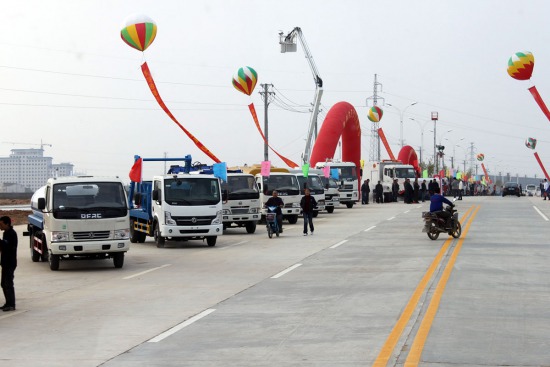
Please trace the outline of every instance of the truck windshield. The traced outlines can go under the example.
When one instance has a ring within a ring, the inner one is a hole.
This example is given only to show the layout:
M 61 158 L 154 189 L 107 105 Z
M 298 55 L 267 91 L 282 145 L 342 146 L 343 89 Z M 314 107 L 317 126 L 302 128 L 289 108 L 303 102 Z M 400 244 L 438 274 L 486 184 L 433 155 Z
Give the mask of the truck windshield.
M 127 215 L 127 205 L 125 192 L 121 183 L 115 182 L 78 182 L 74 183 L 62 183 L 53 185 L 53 203 L 52 207 L 54 217 L 58 219 L 72 219 L 93 218 L 98 219 L 122 217 Z
M 263 186 L 265 191 L 264 194 L 268 195 L 272 195 L 273 190 L 278 191 L 279 195 L 299 195 L 300 190 L 300 186 L 296 177 L 296 176 L 288 174 L 289 175 L 280 175 L 272 174 L 268 177 L 263 177 Z
M 407 168 L 395 168 L 396 179 L 397 178 L 413 178 L 413 179 L 417 177 L 416 175 L 416 171 L 411 167 Z
M 333 188 L 337 189 L 338 187 L 338 183 L 335 179 L 331 178 L 327 178 L 323 176 L 319 176 L 320 179 L 324 187 L 328 189 L 329 188 Z M 327 185 L 328 183 L 328 187 Z
M 241 175 L 243 176 L 228 176 L 228 182 L 222 182 L 222 190 L 228 190 L 228 199 L 231 200 L 258 199 L 259 197 L 259 191 L 256 184 L 253 176 Z
M 331 166 L 331 169 L 337 168 L 339 172 L 339 176 L 338 179 L 340 180 L 344 180 L 348 181 L 353 180 L 357 180 L 358 178 L 356 170 L 356 167 L 350 166 L 339 166 L 341 167 L 335 166 Z
M 219 181 L 217 178 L 208 178 L 191 177 L 187 178 L 164 179 L 164 198 L 165 202 L 171 205 L 192 206 L 211 205 L 219 203 L 221 199 Z
M 318 175 L 310 175 L 306 178 L 302 176 L 297 176 L 300 185 L 301 193 L 302 194 L 304 194 L 304 188 L 309 188 L 311 192 L 311 194 L 322 194 L 324 193 L 324 189 L 321 181 Z

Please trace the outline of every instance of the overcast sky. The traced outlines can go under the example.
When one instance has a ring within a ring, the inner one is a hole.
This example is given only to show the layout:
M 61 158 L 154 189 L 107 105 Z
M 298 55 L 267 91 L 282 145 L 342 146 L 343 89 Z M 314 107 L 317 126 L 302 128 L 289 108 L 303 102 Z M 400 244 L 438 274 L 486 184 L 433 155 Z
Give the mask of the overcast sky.
M 161 95 L 177 119 L 221 160 L 231 166 L 258 163 L 263 160 L 263 143 L 246 106 L 253 100 L 263 128 L 263 103 L 259 91 L 259 83 L 273 83 L 278 97 L 301 112 L 289 111 L 272 102 L 269 109 L 269 141 L 276 150 L 296 162 L 301 162 L 309 120 L 308 106 L 313 100 L 315 84 L 300 44 L 296 53 L 280 53 L 278 33 L 301 27 L 324 83 L 320 123 L 333 104 L 344 100 L 355 106 L 362 125 L 362 159 L 369 160 L 371 122 L 367 118 L 366 99 L 373 94 L 374 73 L 383 86 L 379 96 L 397 108 L 385 106 L 381 125 L 396 156 L 399 150 L 400 111 L 414 102 L 418 102 L 403 113 L 405 143 L 418 150 L 421 144 L 421 125 L 424 125 L 424 158 L 433 156 L 433 128 L 429 113 L 439 112 L 437 140 L 446 146 L 447 158 L 454 153 L 461 162 L 473 144 L 475 153 L 485 153 L 485 164 L 490 171 L 542 177 L 541 171 L 531 151 L 523 145 L 527 136 L 538 139 L 537 151 L 550 169 L 550 124 L 526 89 L 535 84 L 545 101 L 550 105 L 550 2 L 540 1 L 345 1 L 233 1 L 227 0 L 175 1 L 85 1 L 11 1 L 1 0 L 4 33 L 0 45 L 0 105 L 3 127 L 0 139 L 0 156 L 8 156 L 13 148 L 39 148 L 41 139 L 47 156 L 53 157 L 54 163 L 73 162 L 76 171 L 95 175 L 117 175 L 126 179 L 136 153 L 144 157 L 180 157 L 191 153 L 195 162 L 212 163 L 159 107 L 150 92 L 139 67 L 146 59 Z M 146 14 L 158 24 L 157 38 L 144 55 L 119 39 L 123 20 L 132 13 Z M 532 81 L 519 82 L 506 73 L 508 58 L 517 51 L 532 51 L 536 60 Z M 233 74 L 244 65 L 253 67 L 259 74 L 258 86 L 250 98 L 236 91 L 231 84 Z M 145 166 L 145 175 L 160 174 L 163 168 Z M 269 153 L 273 165 L 285 166 L 275 154 Z

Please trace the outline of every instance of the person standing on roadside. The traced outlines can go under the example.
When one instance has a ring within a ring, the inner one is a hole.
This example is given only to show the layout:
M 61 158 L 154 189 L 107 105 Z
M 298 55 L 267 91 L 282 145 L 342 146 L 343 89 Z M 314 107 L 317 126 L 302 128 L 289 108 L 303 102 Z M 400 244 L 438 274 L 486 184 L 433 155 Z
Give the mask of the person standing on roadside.
M 422 202 L 425 202 L 426 192 L 427 191 L 426 180 L 423 180 L 420 191 L 421 193 L 421 198 Z
M 17 247 L 18 243 L 17 234 L 11 224 L 11 219 L 5 215 L 0 218 L 0 230 L 4 231 L 2 240 L 0 242 L 0 247 L 1 285 L 5 298 L 5 304 L 1 307 L 4 312 L 9 311 L 14 311 L 16 304 L 14 286 L 14 273 L 17 266 Z
M 399 184 L 397 179 L 394 179 L 393 183 L 392 184 L 392 200 L 393 202 L 397 202 L 399 191 Z
M 370 180 L 368 179 L 366 179 L 362 185 L 361 187 L 362 199 L 362 204 L 364 205 L 368 205 L 369 203 L 370 186 L 369 187 Z
M 306 236 L 308 235 L 308 223 L 310 231 L 312 236 L 314 232 L 313 218 L 314 208 L 317 208 L 317 203 L 314 197 L 310 195 L 310 190 L 306 187 L 304 191 L 305 195 L 301 198 L 300 207 L 302 208 L 302 212 L 304 220 L 304 228 L 303 235 Z
M 547 200 L 548 194 L 549 189 L 550 185 L 547 179 L 544 179 L 544 185 L 543 183 L 544 193 L 544 200 Z
M 382 203 L 384 202 L 383 191 L 383 187 L 380 180 L 375 187 L 374 193 L 375 192 L 376 203 Z

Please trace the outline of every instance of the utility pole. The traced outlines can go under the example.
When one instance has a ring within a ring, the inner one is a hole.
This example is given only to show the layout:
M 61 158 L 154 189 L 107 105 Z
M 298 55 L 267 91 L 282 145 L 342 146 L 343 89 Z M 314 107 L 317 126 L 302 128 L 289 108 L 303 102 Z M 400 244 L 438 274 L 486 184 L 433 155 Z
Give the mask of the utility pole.
M 371 135 L 370 148 L 369 161 L 380 161 L 380 138 L 378 132 L 379 122 L 371 122 Z M 382 84 L 377 81 L 377 74 L 374 75 L 373 95 L 367 98 L 366 101 L 367 107 L 370 107 L 369 100 L 372 100 L 372 107 L 377 105 L 379 99 L 384 103 L 384 97 L 378 97 L 379 86 L 382 92 Z
M 268 107 L 272 100 L 275 93 L 269 90 L 269 89 L 273 87 L 273 84 L 260 84 L 262 91 L 258 92 L 261 95 L 264 102 L 264 134 L 265 138 L 264 147 L 264 161 L 269 161 L 268 144 Z
M 434 175 L 438 174 L 439 170 L 438 169 L 438 158 L 436 148 L 437 150 L 436 135 L 436 123 L 438 120 L 438 112 L 432 112 L 431 114 L 431 118 L 433 122 L 434 120 L 434 130 L 433 128 L 434 136 L 434 166 L 435 170 Z

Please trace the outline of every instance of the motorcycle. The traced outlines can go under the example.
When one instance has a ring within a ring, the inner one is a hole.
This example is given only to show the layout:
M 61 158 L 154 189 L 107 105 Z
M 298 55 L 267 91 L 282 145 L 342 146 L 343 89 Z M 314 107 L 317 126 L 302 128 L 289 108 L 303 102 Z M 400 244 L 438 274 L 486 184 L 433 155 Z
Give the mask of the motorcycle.
M 275 212 L 277 208 L 276 206 L 268 206 L 267 208 L 266 219 L 266 225 L 268 233 L 268 237 L 271 238 L 275 232 L 276 237 L 279 237 L 280 231 L 279 233 L 279 228 L 277 218 L 276 212 Z
M 447 233 L 454 238 L 459 238 L 461 234 L 461 225 L 458 219 L 458 212 L 453 206 L 447 205 L 444 210 L 450 214 L 450 218 L 447 220 L 438 216 L 437 213 L 427 212 L 423 212 L 422 216 L 425 223 L 422 232 L 426 232 L 428 236 L 431 240 L 436 240 L 439 236 L 440 233 Z

